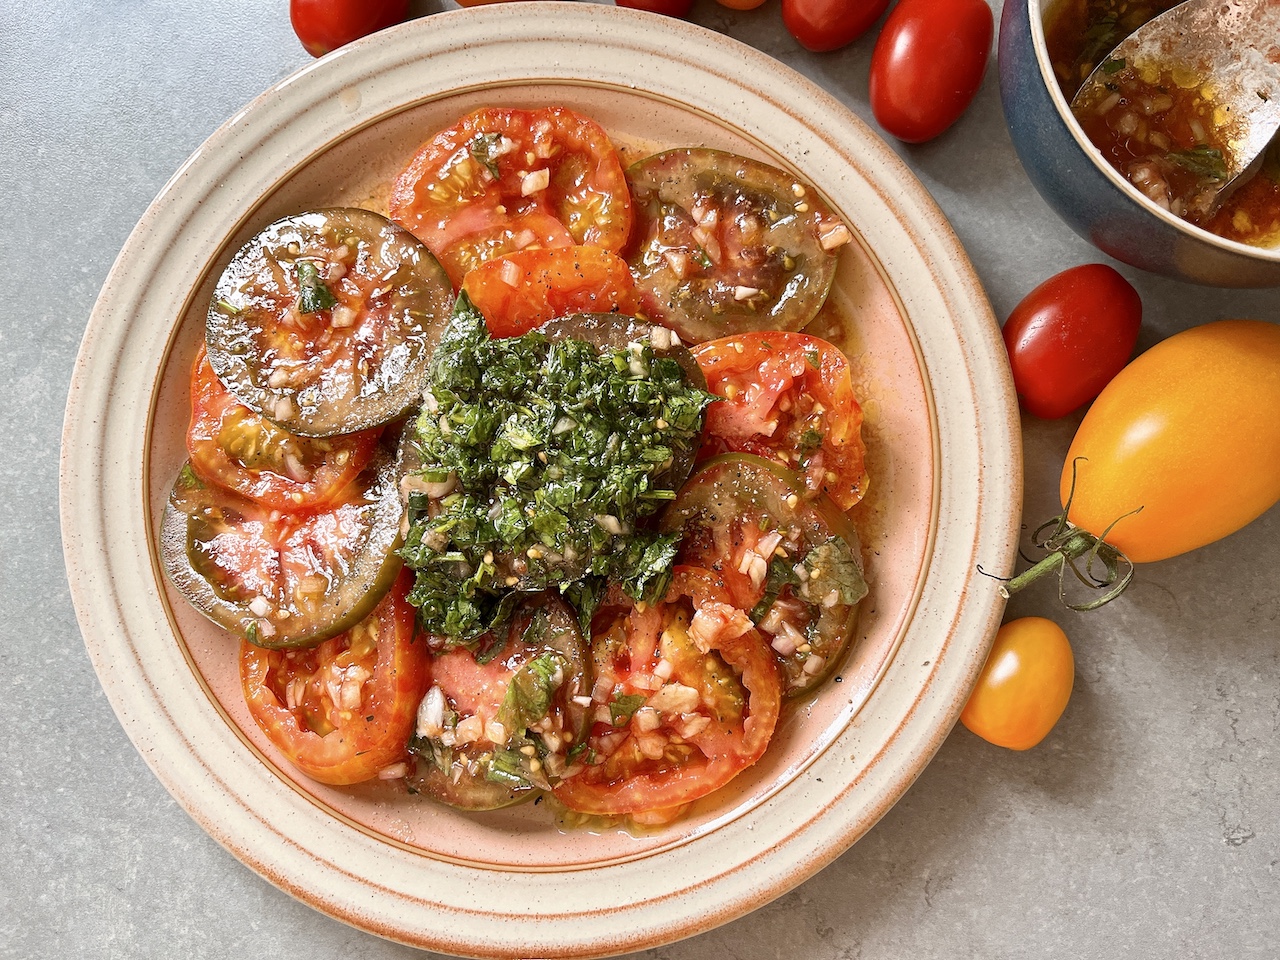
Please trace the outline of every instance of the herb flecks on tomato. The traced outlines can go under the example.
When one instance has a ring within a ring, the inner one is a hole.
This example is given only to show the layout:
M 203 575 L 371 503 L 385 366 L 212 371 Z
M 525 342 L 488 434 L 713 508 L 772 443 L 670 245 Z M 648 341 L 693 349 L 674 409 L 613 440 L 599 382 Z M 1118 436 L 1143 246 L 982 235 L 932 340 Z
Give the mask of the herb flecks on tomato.
M 704 343 L 693 349 L 710 391 L 723 399 L 708 409 L 706 452 L 746 452 L 772 459 L 802 473 L 808 490 L 826 493 L 845 511 L 855 505 L 866 492 L 865 445 L 861 437 L 862 411 L 854 395 L 849 361 L 838 348 L 824 340 L 803 334 L 774 331 L 743 334 Z
M 389 205 L 391 216 L 425 242 L 440 260 L 455 285 L 461 285 L 467 271 L 492 258 L 519 250 L 587 244 L 617 253 L 631 234 L 631 198 L 618 155 L 603 130 L 592 121 L 560 106 L 533 110 L 486 108 L 468 115 L 424 144 L 393 184 Z
M 537 590 L 594 577 L 609 577 L 637 599 L 652 599 L 664 590 L 675 549 L 674 538 L 646 529 L 641 522 L 670 501 L 681 478 L 669 472 L 699 440 L 708 394 L 691 385 L 678 362 L 658 355 L 648 340 L 602 351 L 579 339 L 554 340 L 535 332 L 517 338 L 491 339 L 481 315 L 463 297 L 438 352 L 417 433 L 425 468 L 420 489 L 410 497 L 411 524 L 402 555 L 419 576 L 411 597 L 429 631 L 469 640 L 491 627 L 511 590 Z

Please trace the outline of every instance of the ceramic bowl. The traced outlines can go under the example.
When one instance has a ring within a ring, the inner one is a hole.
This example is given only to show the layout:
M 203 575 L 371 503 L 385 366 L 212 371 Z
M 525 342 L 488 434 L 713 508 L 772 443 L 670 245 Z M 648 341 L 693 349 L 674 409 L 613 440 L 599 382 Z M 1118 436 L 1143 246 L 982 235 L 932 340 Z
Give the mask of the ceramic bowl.
M 1016 151 L 1029 177 L 1047 202 L 1073 230 L 1107 254 L 1129 265 L 1184 281 L 1220 287 L 1280 287 L 1280 247 L 1261 248 L 1223 239 L 1170 214 L 1138 191 L 1106 161 L 1081 130 L 1057 82 L 1046 51 L 1044 21 L 1055 0 L 1009 0 L 1004 4 L 998 43 L 999 83 L 1005 115 Z
M 1021 460 L 1016 403 L 997 326 L 972 267 L 941 213 L 895 154 L 839 103 L 791 70 L 746 46 L 684 22 L 610 6 L 530 2 L 515 19 L 500 4 L 430 16 L 342 49 L 280 83 L 227 123 L 174 175 L 126 243 L 92 314 L 75 370 L 64 430 L 61 498 L 65 555 L 79 622 L 100 681 L 129 735 L 165 786 L 204 828 L 259 874 L 319 910 L 380 935 L 442 952 L 482 957 L 597 956 L 650 947 L 709 929 L 784 893 L 844 851 L 900 797 L 951 731 L 1004 610 L 996 576 L 1013 568 L 1021 506 Z M 468 815 L 381 787 L 328 788 L 296 775 L 248 717 L 237 679 L 235 640 L 195 614 L 169 587 L 157 559 L 156 524 L 184 451 L 188 378 L 213 283 L 240 243 L 277 217 L 317 205 L 381 205 L 391 178 L 426 137 L 482 104 L 532 106 L 566 104 L 599 121 L 627 157 L 664 145 L 704 144 L 748 154 L 791 170 L 823 192 L 857 237 L 841 254 L 837 284 L 824 325 L 852 358 L 866 416 L 872 491 L 856 512 L 872 584 L 855 648 L 820 697 L 791 708 L 763 760 L 673 826 L 642 833 L 561 828 L 544 805 Z

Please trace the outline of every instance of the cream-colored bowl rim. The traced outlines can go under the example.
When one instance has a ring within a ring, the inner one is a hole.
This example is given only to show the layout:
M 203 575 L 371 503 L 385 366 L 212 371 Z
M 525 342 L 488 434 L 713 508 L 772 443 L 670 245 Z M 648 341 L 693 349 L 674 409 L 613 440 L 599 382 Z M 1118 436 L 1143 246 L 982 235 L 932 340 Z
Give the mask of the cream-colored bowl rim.
M 127 240 L 90 318 L 75 367 L 64 426 L 61 473 L 63 543 L 74 605 L 93 665 L 125 730 L 166 788 L 210 834 L 265 878 L 322 911 L 389 938 L 456 954 L 503 957 L 604 955 L 653 946 L 709 929 L 777 897 L 834 859 L 878 820 L 924 768 L 954 723 L 1004 610 L 996 583 L 978 572 L 1007 573 L 1013 562 L 1021 505 L 1021 461 L 1016 404 L 995 320 L 968 259 L 938 208 L 896 155 L 836 100 L 786 67 L 751 48 L 691 24 L 609 6 L 535 2 L 458 11 L 411 22 L 330 55 L 280 83 L 226 123 L 175 174 Z M 180 306 L 192 293 L 191 265 L 208 262 L 210 237 L 220 238 L 307 159 L 388 113 L 456 90 L 517 82 L 580 82 L 641 91 L 702 113 L 789 157 L 840 206 L 854 209 L 916 338 L 919 362 L 938 399 L 932 415 L 938 474 L 932 543 L 915 614 L 871 701 L 806 770 L 751 811 L 693 842 L 673 845 L 640 860 L 546 872 L 479 869 L 417 854 L 325 815 L 266 766 L 220 720 L 174 639 L 154 574 L 153 546 L 148 542 L 145 450 L 157 378 Z

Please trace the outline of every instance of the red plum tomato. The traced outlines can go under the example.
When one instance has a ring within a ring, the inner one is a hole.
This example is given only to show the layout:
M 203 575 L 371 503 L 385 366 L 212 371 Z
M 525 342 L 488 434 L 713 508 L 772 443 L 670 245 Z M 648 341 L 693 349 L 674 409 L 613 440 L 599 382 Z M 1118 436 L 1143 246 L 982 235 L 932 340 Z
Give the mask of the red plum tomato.
M 804 47 L 815 52 L 833 51 L 849 44 L 867 32 L 888 7 L 889 0 L 782 0 L 781 10 L 784 24 L 793 37 Z
M 693 6 L 693 0 L 614 0 L 617 6 L 643 10 L 664 15 L 682 18 L 687 16 Z
M 290 16 L 293 29 L 308 53 L 318 57 L 359 38 L 404 21 L 408 15 L 409 0 L 290 0 Z
M 869 100 L 879 126 L 895 137 L 906 142 L 923 142 L 937 137 L 957 120 L 974 98 L 984 75 L 993 36 L 993 16 L 984 0 L 901 0 L 886 21 L 874 48 L 870 71 Z
M 1137 342 L 1142 312 L 1141 298 L 1131 284 L 1114 269 L 1104 264 L 1086 264 L 1063 271 L 1040 284 L 1015 307 L 1002 331 L 1009 356 L 1015 387 L 1025 411 L 1047 420 L 1064 417 L 1095 398 L 1129 361 Z
M 1041 742 L 1061 717 L 1069 700 L 1074 680 L 1074 662 L 1069 640 L 1061 628 L 1047 618 L 1025 617 L 1005 623 L 998 632 L 987 660 L 961 716 L 964 726 L 978 736 L 996 745 L 1016 750 L 1026 750 Z

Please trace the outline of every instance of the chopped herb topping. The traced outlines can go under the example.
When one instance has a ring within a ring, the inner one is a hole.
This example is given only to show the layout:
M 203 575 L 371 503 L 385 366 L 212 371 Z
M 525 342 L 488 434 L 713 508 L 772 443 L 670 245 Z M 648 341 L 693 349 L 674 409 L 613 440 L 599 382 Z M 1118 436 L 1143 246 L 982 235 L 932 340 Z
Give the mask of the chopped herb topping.
M 794 564 L 775 556 L 770 560 L 763 597 L 750 612 L 751 621 L 758 623 L 765 618 L 785 586 L 798 587 L 801 582 L 794 569 Z
M 320 277 L 317 265 L 314 261 L 300 260 L 295 263 L 295 273 L 299 288 L 298 308 L 301 313 L 308 314 L 331 308 L 338 302 L 332 292 Z
M 1105 75 L 1113 75 L 1119 72 L 1125 68 L 1127 64 L 1125 58 L 1114 58 L 1105 61 L 1100 65 Z
M 498 720 L 509 733 L 522 732 L 546 717 L 550 709 L 553 696 L 565 678 L 566 672 L 563 658 L 553 653 L 544 653 L 522 666 L 512 677 L 497 716 Z
M 587 601 L 600 589 L 584 586 L 591 577 L 612 579 L 633 599 L 651 601 L 666 592 L 679 534 L 659 534 L 644 523 L 676 495 L 668 471 L 697 445 L 710 395 L 690 385 L 677 361 L 656 355 L 647 341 L 601 352 L 591 343 L 570 339 L 552 340 L 536 331 L 517 338 L 491 339 L 482 316 L 463 294 L 434 357 L 430 383 L 416 431 L 425 482 L 453 484 L 450 492 L 433 500 L 424 492 L 409 495 L 410 526 L 401 555 L 418 576 L 408 599 L 418 607 L 424 629 L 466 643 L 503 621 L 513 606 L 513 591 L 534 591 L 554 587 Z

